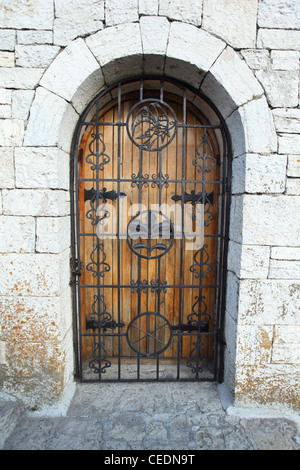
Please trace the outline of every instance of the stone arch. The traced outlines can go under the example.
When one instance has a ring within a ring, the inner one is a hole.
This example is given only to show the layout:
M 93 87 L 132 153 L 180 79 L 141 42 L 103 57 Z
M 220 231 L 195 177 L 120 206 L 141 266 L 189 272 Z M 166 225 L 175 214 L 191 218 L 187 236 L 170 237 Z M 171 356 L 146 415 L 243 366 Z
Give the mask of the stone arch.
M 69 154 L 73 134 L 80 115 L 96 94 L 114 82 L 127 77 L 154 73 L 176 78 L 204 92 L 218 108 L 226 122 L 232 141 L 233 158 L 249 153 L 266 155 L 276 151 L 277 143 L 271 114 L 262 88 L 246 64 L 234 50 L 221 40 L 203 30 L 189 24 L 178 22 L 170 22 L 164 17 L 142 17 L 139 23 L 128 23 L 106 28 L 84 39 L 80 38 L 73 41 L 56 57 L 44 74 L 36 91 L 24 140 L 24 147 L 57 147 Z M 243 204 L 233 200 L 231 211 L 230 237 L 243 243 L 244 233 L 247 229 L 242 222 Z M 234 389 L 234 375 L 233 368 L 236 344 L 234 339 L 228 346 L 228 362 L 227 380 L 230 387 Z M 229 297 L 235 298 L 238 287 L 232 283 L 228 288 Z M 239 193 L 245 192 L 245 185 L 241 183 Z M 235 261 L 238 265 L 242 262 L 239 255 Z M 246 178 L 242 171 L 238 177 Z M 237 317 L 238 309 L 236 301 L 235 308 Z M 233 185 L 235 177 L 233 173 Z

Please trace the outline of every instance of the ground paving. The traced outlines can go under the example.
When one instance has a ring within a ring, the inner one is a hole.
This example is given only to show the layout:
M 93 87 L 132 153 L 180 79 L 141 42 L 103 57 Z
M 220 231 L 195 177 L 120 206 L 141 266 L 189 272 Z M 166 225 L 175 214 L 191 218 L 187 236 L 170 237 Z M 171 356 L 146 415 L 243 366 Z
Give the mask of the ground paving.
M 107 384 L 77 384 L 75 392 L 65 416 L 41 415 L 35 412 L 23 414 L 15 428 L 3 446 L 3 450 L 86 450 L 127 451 L 140 450 L 163 451 L 175 450 L 180 451 L 215 450 L 300 450 L 300 435 L 297 422 L 275 414 L 272 418 L 264 418 L 230 414 L 223 409 L 217 385 L 212 383 L 109 383 Z

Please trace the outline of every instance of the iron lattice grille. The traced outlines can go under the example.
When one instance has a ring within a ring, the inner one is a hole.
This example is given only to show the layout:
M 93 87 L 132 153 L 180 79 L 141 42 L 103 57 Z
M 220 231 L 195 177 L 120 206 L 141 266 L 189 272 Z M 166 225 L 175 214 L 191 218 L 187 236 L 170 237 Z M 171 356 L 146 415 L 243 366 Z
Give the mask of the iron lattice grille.
M 229 140 L 224 121 L 212 103 L 200 93 L 173 80 L 154 77 L 143 77 L 135 80 L 125 80 L 109 88 L 94 99 L 80 119 L 73 141 L 73 158 L 71 170 L 72 252 L 75 351 L 77 368 L 76 375 L 82 381 L 175 380 L 216 380 L 222 376 L 222 349 L 229 200 L 230 150 Z M 121 216 L 124 211 L 123 200 L 128 198 L 138 206 L 124 221 Z M 176 215 L 161 210 L 166 201 L 176 205 Z M 196 243 L 190 254 L 186 254 L 187 243 L 196 232 Z M 106 223 L 114 215 L 115 224 L 105 231 Z M 198 233 L 196 229 L 200 219 L 204 229 Z M 209 111 L 209 116 L 204 115 L 201 107 Z M 151 200 L 156 202 L 155 210 L 150 205 Z

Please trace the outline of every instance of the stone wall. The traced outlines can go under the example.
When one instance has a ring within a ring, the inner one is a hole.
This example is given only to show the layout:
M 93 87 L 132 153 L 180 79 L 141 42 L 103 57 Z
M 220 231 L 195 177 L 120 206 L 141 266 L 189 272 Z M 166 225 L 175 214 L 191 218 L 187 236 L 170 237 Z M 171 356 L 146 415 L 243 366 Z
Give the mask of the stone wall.
M 96 93 L 118 79 L 144 73 L 164 74 L 184 81 L 206 93 L 223 114 L 231 134 L 233 149 L 232 195 L 226 312 L 225 381 L 234 394 L 237 403 L 283 404 L 299 409 L 300 265 L 300 122 L 299 95 L 300 5 L 298 0 L 149 0 L 4 0 L 0 6 L 0 152 L 1 162 L 0 185 L 0 306 L 0 383 L 6 391 L 20 396 L 28 406 L 35 407 L 54 402 L 73 379 L 73 348 L 69 258 L 70 253 L 69 165 L 71 140 L 80 114 Z

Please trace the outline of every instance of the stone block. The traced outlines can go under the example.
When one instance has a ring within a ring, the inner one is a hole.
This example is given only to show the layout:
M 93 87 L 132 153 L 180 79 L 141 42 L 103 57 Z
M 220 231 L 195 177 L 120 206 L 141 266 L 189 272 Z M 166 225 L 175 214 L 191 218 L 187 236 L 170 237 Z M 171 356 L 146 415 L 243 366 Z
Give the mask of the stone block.
M 36 189 L 32 190 L 26 189 L 15 189 L 13 190 L 3 190 L 3 213 L 6 215 L 20 215 L 43 216 L 64 216 L 69 215 L 70 211 L 67 191 L 59 190 L 42 190 Z
M 271 259 L 270 264 L 269 279 L 300 279 L 300 261 L 290 260 L 283 260 Z
M 70 225 L 70 217 L 41 217 L 37 218 L 36 235 L 36 251 L 42 253 L 57 253 L 61 252 L 70 247 L 70 234 L 71 230 Z
M 26 120 L 28 119 L 30 107 L 33 100 L 34 94 L 34 90 L 14 90 L 12 93 L 12 116 L 13 118 Z
M 233 160 L 232 167 L 232 172 L 233 176 L 232 181 L 232 194 L 239 193 L 283 193 L 285 190 L 287 157 L 283 155 L 264 155 L 248 154 L 237 157 Z
M 265 71 L 261 70 L 256 72 L 256 76 L 262 85 L 265 90 L 268 101 L 272 107 L 294 107 L 298 106 L 298 86 L 299 82 L 297 74 L 293 71 L 280 71 L 282 70 Z
M 69 189 L 69 154 L 56 147 L 21 147 L 15 149 L 15 160 L 16 182 L 17 188 L 40 188 L 63 189 Z
M 250 101 L 254 98 L 262 96 L 263 90 L 247 65 L 245 61 L 241 60 L 237 53 L 228 46 L 217 59 L 206 76 L 201 86 L 201 90 L 213 101 L 220 111 L 225 119 L 228 116 L 239 106 Z
M 300 177 L 300 155 L 289 155 L 288 157 L 287 176 L 294 177 Z
M 71 102 L 71 100 L 82 83 L 92 74 L 99 69 L 99 65 L 82 39 L 78 39 L 72 42 L 67 48 L 63 50 L 47 70 L 41 81 L 41 85 L 65 99 Z
M 0 67 L 14 67 L 15 63 L 15 56 L 14 52 L 2 51 L 0 51 Z
M 124 24 L 107 28 L 97 33 L 86 38 L 86 43 L 102 67 L 103 66 L 124 56 L 137 55 L 142 55 L 142 47 L 140 33 L 140 26 L 136 23 L 132 23 L 130 24 Z
M 28 68 L 14 67 L 16 68 L 8 67 L 4 67 L 0 69 L 0 87 L 5 87 L 15 89 L 34 89 L 37 85 L 45 69 L 35 68 Z
M 54 4 L 53 0 L 36 0 L 29 2 L 26 0 L 20 0 L 17 2 L 14 0 L 5 0 L 5 3 L 0 4 L 0 28 L 29 29 L 47 29 L 51 30 L 53 25 L 54 15 Z
M 226 310 L 232 319 L 236 322 L 238 317 L 238 313 L 239 291 L 239 281 L 235 274 L 233 272 L 229 271 L 228 270 L 227 278 L 227 282 L 226 303 Z
M 274 51 L 271 51 L 271 59 L 272 69 L 274 70 L 278 70 L 297 71 L 299 68 L 299 52 L 293 51 L 272 50 Z
M 66 46 L 73 40 L 81 36 L 85 36 L 96 32 L 103 29 L 103 21 L 99 20 L 95 20 L 94 17 L 78 16 L 74 17 L 72 16 L 70 17 L 56 18 L 54 24 L 54 44 L 62 46 Z
M 296 196 L 280 195 L 276 196 L 266 195 L 246 195 L 242 196 L 232 196 L 231 213 L 230 238 L 238 243 L 242 243 L 252 245 L 299 246 L 300 222 L 299 218 L 295 218 L 295 214 L 300 213 L 300 199 Z
M 11 116 L 11 105 L 0 105 L 0 119 L 9 119 Z
M 0 31 L 0 50 L 7 51 L 14 51 L 16 39 L 16 33 L 14 30 L 4 29 Z
M 23 145 L 22 144 L 24 133 L 24 121 L 17 119 L 0 119 L 0 147 L 11 147 Z
M 0 104 L 8 104 L 10 105 L 12 101 L 12 90 L 7 89 L 3 88 L 0 88 Z
M 69 153 L 72 139 L 78 116 L 73 107 L 62 98 L 39 86 L 36 92 L 34 100 L 31 107 L 30 116 L 24 139 L 24 145 L 29 147 L 34 146 L 50 146 L 48 147 L 58 146 Z
M 0 150 L 1 171 L 0 174 L 0 188 L 13 188 L 15 184 L 14 171 L 14 160 L 13 149 L 11 148 L 6 148 L 2 147 Z
M 286 192 L 287 194 L 296 195 L 300 196 L 300 179 L 298 178 L 287 178 L 286 187 Z
M 283 134 L 278 136 L 278 153 L 282 154 L 286 154 L 299 155 L 300 141 L 300 135 L 298 134 Z
M 138 0 L 107 0 L 106 2 L 105 17 L 106 25 L 111 26 L 123 23 L 132 22 L 139 20 L 138 4 Z
M 274 332 L 274 337 L 272 357 L 272 363 L 281 363 L 296 364 L 300 364 L 300 325 L 276 325 Z
M 300 281 L 292 280 L 285 280 L 270 279 L 266 280 L 241 280 L 239 294 L 239 325 L 244 324 L 251 325 L 283 325 L 290 324 L 292 325 L 299 324 L 300 298 Z
M 267 154 L 277 151 L 277 138 L 274 126 L 272 115 L 264 96 L 263 98 L 253 100 L 236 110 L 226 120 L 229 130 L 231 134 L 233 154 L 235 157 L 246 153 L 254 153 Z
M 260 48 L 272 49 L 287 50 L 294 50 L 299 51 L 300 47 L 300 31 L 293 30 L 287 29 L 261 29 L 261 27 L 258 31 L 257 47 Z
M 49 66 L 60 50 L 59 46 L 45 45 L 17 45 L 15 50 L 16 58 L 16 65 L 22 67 L 36 67 L 45 68 Z
M 68 3 L 64 0 L 55 0 L 55 17 L 89 17 L 92 13 L 92 16 L 96 19 L 104 20 L 105 16 L 105 4 L 104 0 L 68 0 Z
M 225 43 L 203 30 L 199 29 L 192 25 L 176 22 L 171 23 L 167 52 L 167 63 L 169 58 L 178 59 L 195 66 L 204 72 L 208 71 L 225 47 Z
M 269 265 L 270 247 L 266 246 L 260 246 L 242 245 L 231 240 L 229 243 L 228 262 L 228 269 L 234 272 L 239 279 L 266 279 L 269 271 Z
M 33 217 L 22 217 L 4 216 L 0 216 L 0 233 L 2 234 L 0 240 L 0 253 L 33 253 L 35 249 L 35 221 Z
M 224 333 L 226 345 L 227 354 L 229 354 L 231 358 L 231 359 L 235 361 L 236 356 L 236 352 L 237 330 L 237 322 L 233 319 L 231 315 L 227 313 L 225 319 L 225 324 Z
M 21 31 L 17 31 L 17 43 L 20 45 L 25 45 L 52 44 L 53 42 L 53 34 L 52 30 L 48 31 L 23 30 L 19 30 Z
M 277 108 L 272 110 L 273 117 L 274 119 L 275 127 L 278 132 L 289 133 L 300 133 L 300 109 L 294 108 L 295 109 L 285 108 Z
M 296 260 L 300 261 L 300 248 L 298 247 L 272 247 L 271 250 L 271 257 L 272 259 L 285 260 Z
M 262 28 L 283 28 L 296 29 L 300 27 L 300 8 L 298 0 L 290 0 L 286 1 L 278 0 L 265 0 L 259 2 L 258 15 L 258 26 Z
M 143 16 L 140 20 L 141 34 L 143 50 L 143 54 L 152 54 L 165 55 L 167 46 L 170 25 L 167 19 L 163 17 Z
M 25 254 L 13 253 L 0 255 L 0 269 L 2 273 L 0 280 L 0 296 L 19 296 L 48 297 L 56 297 L 61 295 L 68 285 L 70 279 L 69 270 L 69 250 L 59 254 L 35 254 L 31 253 Z
M 183 2 L 180 0 L 160 0 L 159 5 L 159 15 L 164 16 L 170 19 L 179 21 L 199 26 L 201 25 L 202 17 L 202 1 L 196 0 L 189 0 L 189 2 Z
M 237 342 L 237 346 L 236 357 L 237 367 L 248 365 L 248 366 L 253 364 L 260 365 L 266 364 L 271 362 L 272 353 L 273 325 L 238 325 Z
M 261 70 L 268 69 L 270 64 L 270 54 L 268 50 L 250 49 L 244 49 L 246 50 L 241 50 L 241 53 L 250 68 L 254 70 Z
M 139 14 L 142 15 L 148 15 L 152 16 L 154 15 L 158 15 L 159 5 L 159 0 L 139 0 Z
M 236 48 L 242 48 L 255 47 L 256 37 L 256 27 L 258 0 L 243 2 L 236 0 L 203 0 L 203 22 L 202 27 L 206 30 L 221 38 L 227 43 Z

